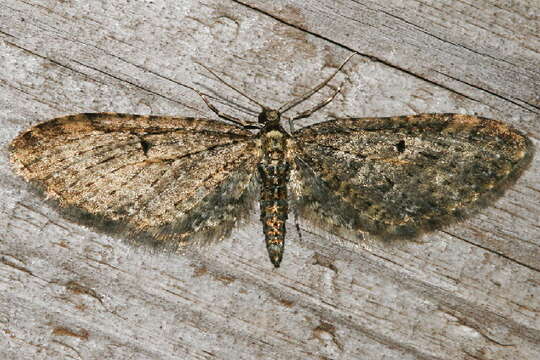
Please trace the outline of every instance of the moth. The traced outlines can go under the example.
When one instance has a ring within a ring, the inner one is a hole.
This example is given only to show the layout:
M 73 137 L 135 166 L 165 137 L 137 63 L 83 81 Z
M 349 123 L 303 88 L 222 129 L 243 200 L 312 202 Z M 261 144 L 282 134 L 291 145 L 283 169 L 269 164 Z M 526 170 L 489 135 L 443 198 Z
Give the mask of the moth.
M 532 159 L 533 145 L 526 136 L 505 123 L 476 116 L 455 114 L 426 114 L 378 118 L 337 118 L 295 130 L 294 122 L 309 116 L 332 101 L 342 87 L 334 91 L 332 96 L 316 106 L 289 119 L 290 132 L 281 125 L 282 115 L 320 90 L 342 69 L 350 57 L 329 78 L 302 96 L 276 109 L 265 106 L 227 83 L 205 66 L 214 76 L 261 108 L 257 121 L 244 121 L 221 112 L 209 102 L 205 95 L 195 90 L 219 119 L 139 115 L 112 113 L 89 113 L 60 117 L 40 123 L 21 133 L 10 143 L 10 159 L 17 173 L 33 184 L 69 218 L 90 227 L 124 239 L 134 245 L 143 245 L 158 251 L 181 252 L 186 246 L 212 243 L 227 237 L 235 226 L 247 218 L 258 200 L 266 247 L 272 264 L 279 268 L 283 256 L 288 215 L 292 209 L 308 222 L 330 233 L 345 237 L 352 241 L 360 241 L 365 233 L 384 239 L 411 239 L 468 217 L 497 199 L 521 174 Z

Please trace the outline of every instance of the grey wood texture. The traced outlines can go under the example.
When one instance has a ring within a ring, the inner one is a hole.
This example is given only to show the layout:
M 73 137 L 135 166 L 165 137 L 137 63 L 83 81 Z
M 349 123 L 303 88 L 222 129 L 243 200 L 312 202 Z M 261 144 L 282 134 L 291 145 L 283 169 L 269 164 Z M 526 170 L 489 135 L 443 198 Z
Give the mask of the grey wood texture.
M 540 149 L 540 37 L 539 4 L 537 0 L 393 1 L 275 1 L 99 0 L 73 1 L 3 0 L 0 4 L 0 258 L 0 359 L 535 359 L 540 359 L 540 156 L 536 156 L 530 169 L 497 203 L 471 219 L 424 237 L 422 241 L 391 244 L 376 241 L 357 247 L 301 223 L 297 233 L 293 217 L 288 223 L 288 242 L 282 267 L 275 271 L 268 260 L 256 211 L 252 220 L 229 239 L 213 247 L 181 256 L 151 255 L 67 221 L 33 194 L 9 166 L 7 145 L 17 133 L 38 122 L 67 114 L 110 111 L 144 114 L 215 117 L 189 86 L 205 90 L 218 108 L 247 119 L 256 107 L 222 85 L 194 62 L 202 62 L 263 103 L 274 107 L 296 97 L 328 76 L 352 51 L 358 53 L 333 83 L 345 81 L 342 95 L 302 124 L 321 121 L 332 116 L 386 116 L 433 112 L 461 112 L 504 120 L 524 131 Z M 330 93 L 326 88 L 320 96 L 297 109 L 301 111 Z

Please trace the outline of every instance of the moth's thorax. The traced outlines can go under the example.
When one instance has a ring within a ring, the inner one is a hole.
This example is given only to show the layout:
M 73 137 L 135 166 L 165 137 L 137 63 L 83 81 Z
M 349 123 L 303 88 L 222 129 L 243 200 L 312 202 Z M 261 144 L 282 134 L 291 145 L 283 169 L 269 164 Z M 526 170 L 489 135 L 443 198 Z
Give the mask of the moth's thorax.
M 273 160 L 276 161 L 282 160 L 284 157 L 286 149 L 286 133 L 278 130 L 272 130 L 263 133 L 261 137 L 261 143 L 263 155 L 261 161 L 267 163 Z

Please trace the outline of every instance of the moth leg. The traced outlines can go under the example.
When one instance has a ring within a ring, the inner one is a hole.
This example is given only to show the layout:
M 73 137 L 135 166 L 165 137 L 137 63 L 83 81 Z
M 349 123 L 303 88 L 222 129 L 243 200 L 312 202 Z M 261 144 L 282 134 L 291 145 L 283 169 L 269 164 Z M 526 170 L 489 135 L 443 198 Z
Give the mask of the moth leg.
M 299 240 L 301 243 L 303 240 L 300 227 L 298 218 L 299 218 L 298 214 L 298 210 L 295 208 L 293 208 L 293 211 L 295 223 L 295 227 L 298 234 Z
M 210 110 L 212 110 L 217 116 L 221 118 L 229 121 L 244 128 L 254 128 L 252 127 L 259 128 L 263 125 L 250 121 L 243 120 L 232 116 L 222 112 L 209 102 L 205 95 L 197 90 L 193 89 L 203 100 Z
M 341 90 L 344 82 L 342 82 L 337 89 L 330 97 L 318 104 L 314 107 L 298 114 L 294 117 L 290 119 L 289 120 L 290 125 L 296 120 L 297 120 L 308 117 L 315 112 L 319 110 L 330 103 L 337 95 Z

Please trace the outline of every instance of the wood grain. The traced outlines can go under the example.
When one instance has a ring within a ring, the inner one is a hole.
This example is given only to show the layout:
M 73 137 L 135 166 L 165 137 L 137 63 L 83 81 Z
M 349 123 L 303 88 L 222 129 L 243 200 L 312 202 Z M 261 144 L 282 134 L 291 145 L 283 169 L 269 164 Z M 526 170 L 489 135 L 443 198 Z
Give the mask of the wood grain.
M 474 218 L 425 237 L 422 242 L 391 245 L 377 241 L 358 248 L 302 223 L 296 233 L 294 218 L 288 223 L 287 255 L 278 271 L 269 264 L 257 217 L 222 244 L 183 256 L 160 256 L 134 251 L 117 241 L 68 222 L 33 193 L 9 168 L 7 144 L 21 131 L 42 120 L 75 113 L 105 111 L 142 114 L 215 117 L 189 87 L 196 87 L 209 94 L 214 105 L 237 117 L 250 118 L 255 107 L 215 80 L 195 62 L 200 61 L 258 100 L 273 107 L 298 96 L 330 74 L 352 51 L 358 53 L 333 85 L 345 80 L 343 94 L 303 124 L 321 121 L 332 116 L 388 116 L 432 112 L 460 112 L 503 120 L 523 131 L 540 148 L 539 8 L 536 1 L 305 1 L 119 1 L 91 0 L 83 2 L 3 0 L 0 6 L 0 124 L 0 325 L 0 358 L 19 359 L 534 359 L 540 357 L 540 156 L 500 201 Z

